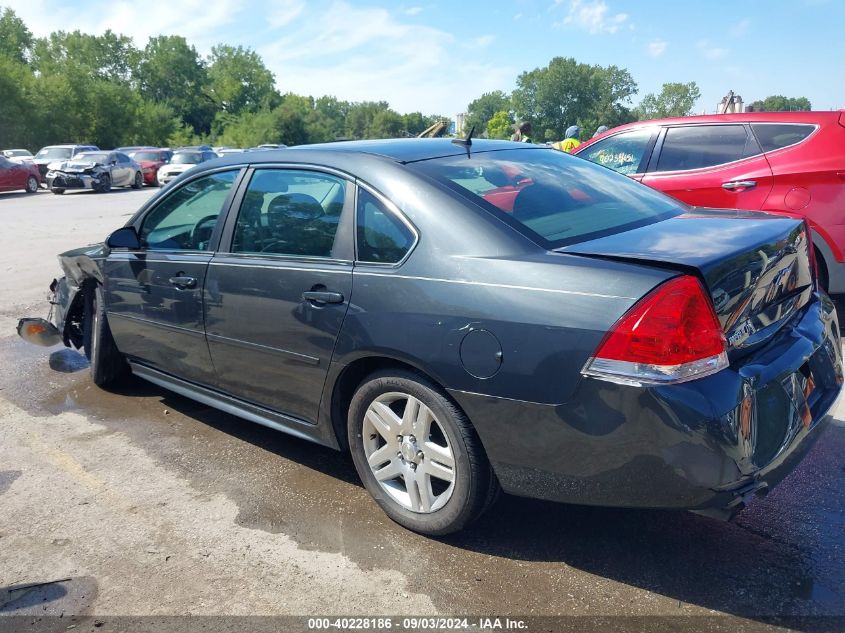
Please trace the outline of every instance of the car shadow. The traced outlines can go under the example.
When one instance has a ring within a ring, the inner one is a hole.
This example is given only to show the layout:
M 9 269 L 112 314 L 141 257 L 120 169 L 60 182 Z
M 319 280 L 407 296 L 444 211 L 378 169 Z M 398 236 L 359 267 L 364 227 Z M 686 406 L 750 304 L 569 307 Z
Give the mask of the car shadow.
M 797 630 L 815 630 L 820 622 L 809 617 L 817 613 L 844 615 L 838 572 L 829 572 L 834 563 L 819 563 L 836 555 L 843 543 L 843 536 L 827 535 L 820 545 L 816 519 L 791 504 L 789 479 L 778 489 L 729 524 L 682 511 L 605 508 L 560 504 L 503 495 L 487 514 L 458 534 L 438 539 L 419 538 L 388 522 L 378 529 L 396 531 L 400 540 L 414 539 L 412 545 L 435 558 L 454 548 L 482 556 L 483 560 L 501 559 L 509 570 L 528 561 L 566 567 L 662 596 L 715 611 L 767 622 L 773 617 L 787 618 L 788 625 Z M 153 396 L 165 406 L 239 440 L 358 488 L 362 486 L 349 456 L 236 418 L 134 378 L 114 393 L 119 395 Z M 328 526 L 341 524 L 364 543 L 359 548 L 373 564 L 367 533 L 373 529 L 359 511 L 353 519 L 337 512 L 332 496 L 338 495 L 337 486 L 300 492 L 320 495 L 325 508 L 318 519 Z M 283 507 L 287 529 L 302 529 L 301 523 L 313 520 L 293 507 Z M 255 496 L 246 505 L 257 504 L 256 513 L 279 515 L 280 502 Z M 245 479 L 270 477 L 266 460 L 245 468 Z M 773 531 L 765 519 L 774 516 L 783 530 Z M 833 530 L 835 521 L 829 518 L 822 530 Z M 842 473 L 826 472 L 822 476 L 834 479 Z M 817 502 L 811 495 L 799 507 Z M 305 526 L 312 542 L 316 537 L 312 528 Z M 638 605 L 631 605 L 630 613 L 638 612 Z

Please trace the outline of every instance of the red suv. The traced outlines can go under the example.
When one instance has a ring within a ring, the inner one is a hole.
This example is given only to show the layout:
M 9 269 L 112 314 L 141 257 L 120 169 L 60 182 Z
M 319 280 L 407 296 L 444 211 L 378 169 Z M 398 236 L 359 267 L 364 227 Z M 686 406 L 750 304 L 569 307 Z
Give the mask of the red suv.
M 821 284 L 832 293 L 845 293 L 845 111 L 832 112 L 800 112 L 754 113 L 700 116 L 638 122 L 618 127 L 579 146 L 573 153 L 624 174 L 695 206 L 769 211 L 807 219 L 813 230 Z

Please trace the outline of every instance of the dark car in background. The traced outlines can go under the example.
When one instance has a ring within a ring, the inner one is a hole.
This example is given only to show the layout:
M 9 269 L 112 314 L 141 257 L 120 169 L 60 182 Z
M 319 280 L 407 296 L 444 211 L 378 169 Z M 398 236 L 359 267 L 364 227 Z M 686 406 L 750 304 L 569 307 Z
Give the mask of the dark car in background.
M 845 293 L 845 111 L 823 112 L 768 112 L 699 116 L 638 122 L 616 128 L 579 146 L 573 153 L 603 165 L 693 205 L 767 211 L 807 220 L 811 228 L 821 283 L 830 293 Z
M 169 161 L 158 170 L 157 174 L 157 178 L 160 185 L 165 185 L 196 165 L 205 162 L 219 158 L 210 148 L 206 150 L 180 149 L 174 152 Z
M 83 152 L 95 151 L 99 151 L 98 147 L 93 145 L 77 144 L 66 144 L 62 145 L 56 145 L 46 146 L 38 151 L 33 160 L 34 164 L 38 167 L 42 180 L 46 179 L 49 164 L 58 161 L 68 160 Z
M 49 189 L 56 194 L 62 194 L 69 189 L 87 189 L 102 193 L 110 191 L 112 187 L 129 187 L 140 189 L 143 183 L 141 166 L 127 155 L 121 152 L 96 151 L 77 154 L 73 159 L 53 162 L 49 165 L 46 178 Z
M 172 158 L 173 152 L 167 149 L 153 148 L 130 151 L 128 155 L 141 165 L 144 183 L 153 186 L 160 186 L 161 184 L 158 179 L 158 170 Z
M 4 156 L 0 156 L 0 191 L 8 191 L 23 190 L 29 193 L 33 193 L 37 192 L 41 181 L 41 177 L 37 167 L 30 162 L 16 162 Z
M 794 218 L 748 212 L 695 209 L 611 171 L 555 150 L 511 142 L 411 139 L 329 144 L 228 156 L 202 165 L 154 196 L 102 245 L 84 247 L 59 257 L 66 276 L 53 284 L 54 323 L 24 318 L 18 331 L 26 340 L 84 348 L 95 384 L 109 385 L 129 371 L 160 386 L 254 422 L 337 449 L 349 450 L 365 487 L 390 517 L 410 529 L 435 536 L 460 529 L 490 506 L 500 488 L 509 493 L 571 503 L 686 509 L 727 517 L 782 479 L 819 435 L 843 382 L 839 329 L 833 304 L 816 286 L 807 224 Z

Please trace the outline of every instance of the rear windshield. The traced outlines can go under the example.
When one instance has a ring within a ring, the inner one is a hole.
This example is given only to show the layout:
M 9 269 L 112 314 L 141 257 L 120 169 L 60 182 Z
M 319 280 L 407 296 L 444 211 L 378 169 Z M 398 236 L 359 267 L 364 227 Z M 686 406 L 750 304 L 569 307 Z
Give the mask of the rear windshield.
M 554 248 L 643 226 L 683 213 L 687 209 L 683 204 L 629 178 L 581 158 L 551 149 L 516 149 L 434 159 L 408 165 L 430 176 L 519 228 L 547 247 Z
M 176 164 L 197 164 L 202 162 L 202 154 L 193 152 L 187 152 L 185 153 L 177 153 L 173 155 L 170 162 Z
M 70 158 L 72 155 L 72 148 L 58 147 L 44 147 L 36 155 L 37 158 Z
M 108 153 L 101 153 L 85 152 L 74 156 L 75 160 L 83 161 L 104 162 L 108 159 Z
M 791 145 L 801 142 L 806 138 L 815 130 L 815 126 L 811 124 L 787 124 L 765 123 L 752 123 L 751 127 L 761 146 L 764 152 L 770 152 Z
M 142 160 L 153 161 L 163 160 L 163 152 L 147 151 L 135 151 L 130 153 L 129 152 L 129 156 L 138 161 Z

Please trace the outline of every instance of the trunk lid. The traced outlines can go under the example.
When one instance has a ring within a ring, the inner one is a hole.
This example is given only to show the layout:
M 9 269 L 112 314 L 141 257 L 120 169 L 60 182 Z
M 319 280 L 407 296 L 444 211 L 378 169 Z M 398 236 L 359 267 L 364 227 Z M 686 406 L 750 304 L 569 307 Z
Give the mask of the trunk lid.
M 697 275 L 704 281 L 731 349 L 751 347 L 769 338 L 797 311 L 809 302 L 814 290 L 814 284 L 807 233 L 803 221 L 785 217 L 751 212 L 694 208 L 684 214 L 632 230 L 563 247 L 557 250 L 564 252 L 655 265 Z

